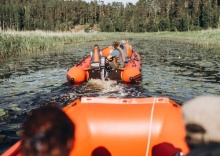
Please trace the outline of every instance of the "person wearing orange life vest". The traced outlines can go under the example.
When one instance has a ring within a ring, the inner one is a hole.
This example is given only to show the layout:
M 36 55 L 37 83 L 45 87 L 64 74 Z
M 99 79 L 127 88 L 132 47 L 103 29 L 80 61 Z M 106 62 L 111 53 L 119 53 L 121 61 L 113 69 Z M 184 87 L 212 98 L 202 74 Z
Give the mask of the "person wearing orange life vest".
M 125 63 L 124 65 L 125 60 L 123 51 L 122 50 L 119 46 L 119 43 L 114 41 L 112 45 L 114 49 L 111 51 L 109 56 L 107 56 L 108 61 L 109 59 L 109 64 L 112 69 L 115 69 L 120 67 L 124 67 Z

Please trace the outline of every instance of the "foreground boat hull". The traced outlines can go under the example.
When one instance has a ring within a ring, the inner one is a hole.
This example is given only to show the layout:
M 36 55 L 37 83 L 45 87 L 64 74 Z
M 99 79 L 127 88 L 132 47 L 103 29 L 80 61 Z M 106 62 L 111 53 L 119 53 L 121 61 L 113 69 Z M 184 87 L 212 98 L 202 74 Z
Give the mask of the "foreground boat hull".
M 186 134 L 182 116 L 181 107 L 173 101 L 167 98 L 115 98 L 93 97 L 86 97 L 75 100 L 63 109 L 71 119 L 75 123 L 76 127 L 74 148 L 70 155 L 73 156 L 90 156 L 98 150 L 104 151 L 112 156 L 129 156 L 133 155 L 144 156 L 152 156 L 152 150 L 159 145 L 170 145 L 181 150 L 184 154 L 188 153 L 188 148 L 184 139 Z M 19 151 L 19 145 L 9 150 L 5 153 L 9 154 L 10 152 Z M 156 149 L 162 151 L 164 147 Z M 167 149 L 168 151 L 172 149 Z M 6 154 L 2 155 L 6 156 Z

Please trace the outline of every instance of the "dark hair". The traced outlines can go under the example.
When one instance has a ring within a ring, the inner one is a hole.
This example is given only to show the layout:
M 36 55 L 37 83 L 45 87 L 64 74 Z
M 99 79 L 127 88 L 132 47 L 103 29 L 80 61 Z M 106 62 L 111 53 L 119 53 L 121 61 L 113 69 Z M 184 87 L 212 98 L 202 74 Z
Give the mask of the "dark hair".
M 100 45 L 96 44 L 95 43 L 94 48 L 97 47 L 99 48 L 99 46 Z
M 115 49 L 116 48 L 119 46 L 119 43 L 115 41 L 112 43 L 112 45 Z
M 58 150 L 61 155 L 63 156 L 67 156 L 72 148 L 73 142 L 75 136 L 74 135 L 75 127 L 73 123 L 65 113 L 59 108 L 55 106 L 51 106 L 49 105 L 47 106 L 43 106 L 32 111 L 30 116 L 27 117 L 22 126 L 23 130 L 22 141 L 22 147 L 21 151 L 24 156 L 28 156 L 33 155 L 31 156 L 36 156 L 40 153 L 43 155 L 53 155 L 54 150 Z
M 107 150 L 109 149 L 104 148 L 106 147 L 100 146 L 96 148 L 92 151 L 92 156 L 111 156 L 111 153 Z

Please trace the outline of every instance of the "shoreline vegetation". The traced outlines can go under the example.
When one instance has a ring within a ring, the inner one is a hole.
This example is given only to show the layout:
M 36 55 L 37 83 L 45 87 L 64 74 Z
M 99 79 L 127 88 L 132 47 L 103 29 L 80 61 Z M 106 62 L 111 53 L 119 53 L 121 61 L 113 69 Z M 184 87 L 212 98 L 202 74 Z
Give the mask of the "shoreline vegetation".
M 99 41 L 111 39 L 116 39 L 123 38 L 123 33 L 118 34 L 112 33 L 86 33 L 78 32 L 80 33 L 72 32 L 57 32 L 43 31 L 37 30 L 39 31 L 0 31 L 0 60 L 5 60 L 10 58 L 21 57 L 42 56 L 61 51 L 64 46 L 71 45 L 76 45 L 85 44 L 86 42 Z
M 188 44 L 193 44 L 200 47 L 205 48 L 212 49 L 217 52 L 220 48 L 220 29 L 212 29 L 208 30 L 197 31 L 177 32 L 164 32 L 142 33 L 126 33 L 128 32 L 118 33 L 113 32 L 111 33 L 97 32 L 93 33 L 77 32 L 60 32 L 40 31 L 42 30 L 34 31 L 0 31 L 0 60 L 6 60 L 12 58 L 23 57 L 42 56 L 57 52 L 62 51 L 62 48 L 68 45 L 80 45 L 89 42 L 111 40 L 116 39 L 114 40 L 131 39 L 140 38 L 149 39 L 168 40 L 176 42 L 182 42 Z

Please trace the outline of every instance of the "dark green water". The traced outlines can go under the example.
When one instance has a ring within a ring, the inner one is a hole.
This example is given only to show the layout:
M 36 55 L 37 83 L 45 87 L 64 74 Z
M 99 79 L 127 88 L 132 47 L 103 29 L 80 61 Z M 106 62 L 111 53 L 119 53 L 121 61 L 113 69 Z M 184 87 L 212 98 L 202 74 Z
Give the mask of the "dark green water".
M 19 139 L 19 135 L 20 125 L 30 110 L 49 103 L 54 103 L 62 108 L 67 105 L 70 101 L 83 96 L 101 96 L 124 97 L 139 97 L 162 96 L 168 97 L 181 104 L 188 100 L 200 95 L 220 95 L 220 55 L 212 52 L 210 49 L 204 49 L 191 45 L 163 40 L 149 39 L 145 40 L 141 39 L 129 40 L 135 51 L 139 52 L 142 57 L 142 83 L 130 85 L 120 83 L 113 87 L 110 87 L 103 90 L 95 89 L 87 87 L 85 83 L 73 86 L 68 85 L 66 81 L 66 73 L 68 68 L 80 61 L 82 57 L 90 53 L 91 49 L 95 43 L 87 43 L 82 46 L 65 48 L 62 53 L 41 58 L 32 58 L 20 60 L 16 60 L 5 63 L 0 66 L 0 139 L 0 153 L 4 151 L 15 142 Z M 112 41 L 98 43 L 100 47 L 104 47 L 112 43 Z

